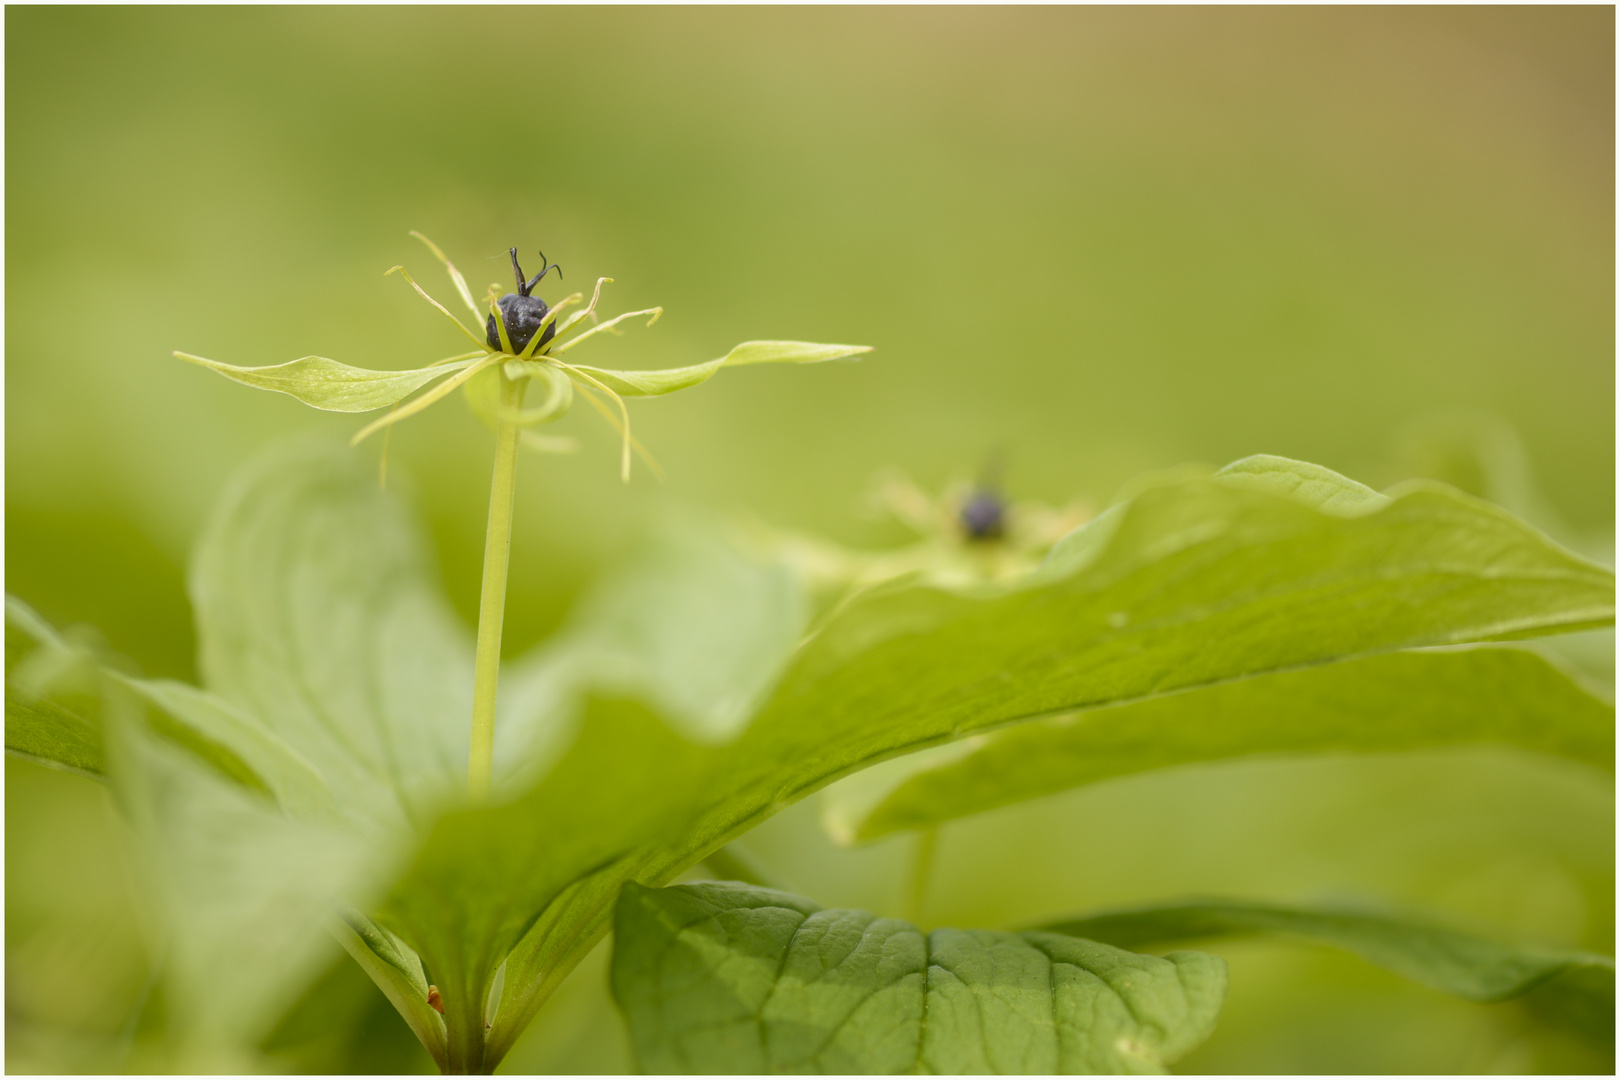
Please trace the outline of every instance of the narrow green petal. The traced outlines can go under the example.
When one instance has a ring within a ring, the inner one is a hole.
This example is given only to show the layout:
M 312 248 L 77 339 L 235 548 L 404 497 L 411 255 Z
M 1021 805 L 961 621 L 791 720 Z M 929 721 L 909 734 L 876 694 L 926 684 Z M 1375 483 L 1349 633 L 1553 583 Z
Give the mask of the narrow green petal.
M 467 360 L 402 371 L 379 371 L 355 367 L 317 356 L 308 356 L 282 364 L 259 367 L 240 367 L 177 351 L 173 355 L 188 362 L 207 368 L 244 385 L 288 394 L 317 409 L 348 413 L 366 412 L 393 405 L 434 379 L 466 367 L 477 361 Z
M 481 316 L 463 276 L 438 246 L 423 234 L 412 229 L 409 234 L 422 241 L 445 266 L 460 296 L 472 313 L 476 322 Z
M 614 318 L 598 324 L 565 344 L 550 350 L 554 353 L 562 353 L 586 340 L 596 333 L 609 330 L 617 324 L 622 321 L 643 315 L 650 315 L 647 325 L 651 326 L 662 314 L 662 306 L 653 308 L 624 313 Z
M 557 345 L 582 322 L 593 315 L 599 301 L 603 284 L 612 283 L 614 279 L 606 277 L 600 277 L 597 282 L 590 302 L 587 307 L 573 314 L 559 324 L 552 345 Z
M 481 337 L 462 323 L 446 308 L 424 290 L 403 267 L 396 265 L 385 272 L 385 276 L 398 272 L 418 294 L 453 323 L 471 340 L 476 344 L 486 344 Z

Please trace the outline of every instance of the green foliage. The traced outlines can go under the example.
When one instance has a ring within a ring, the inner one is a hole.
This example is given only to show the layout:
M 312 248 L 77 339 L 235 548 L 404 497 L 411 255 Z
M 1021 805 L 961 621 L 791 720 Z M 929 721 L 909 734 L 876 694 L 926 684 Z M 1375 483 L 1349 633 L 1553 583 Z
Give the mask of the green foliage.
M 1614 1038 L 1614 959 L 1582 951 L 1513 946 L 1415 917 L 1323 907 L 1307 907 L 1224 900 L 1209 900 L 1117 910 L 1046 925 L 1042 929 L 1130 947 L 1261 933 L 1284 934 L 1338 947 L 1423 984 L 1471 1001 L 1498 1002 L 1530 993 L 1559 1006 L 1546 1013 L 1565 1020 L 1587 1037 L 1612 1046 Z
M 1055 933 L 937 930 L 924 933 L 912 924 L 859 911 L 831 910 L 782 892 L 722 882 L 652 890 L 626 885 L 614 921 L 613 991 L 626 1015 L 642 1070 L 651 1073 L 1155 1073 L 1197 1045 L 1212 1032 L 1226 989 L 1225 964 L 1197 951 L 1151 957 Z
M 1408 747 L 1489 738 L 1601 762 L 1608 709 L 1539 658 L 1511 649 L 1409 650 L 1587 626 L 1612 619 L 1612 577 L 1490 506 L 1430 484 L 1380 497 L 1321 468 L 1269 458 L 1152 483 L 1058 545 L 1039 572 L 1007 586 L 901 577 L 868 589 L 814 622 L 800 571 L 689 524 L 671 527 L 582 603 L 574 620 L 533 654 L 507 664 L 497 721 L 495 805 L 463 805 L 472 645 L 439 593 L 427 544 L 407 507 L 345 452 L 295 445 L 262 458 L 233 484 L 204 534 L 191 579 L 206 691 L 100 672 L 102 712 L 69 711 L 53 744 L 46 709 L 7 714 L 36 754 L 91 729 L 120 748 L 109 770 L 156 862 L 168 921 L 181 928 L 165 978 L 188 1044 L 261 1035 L 320 960 L 321 910 L 366 911 L 332 928 L 446 1068 L 481 1070 L 498 1064 L 545 999 L 604 932 L 623 885 L 659 886 L 775 812 L 843 775 L 906 752 L 990 732 L 956 767 L 1026 730 L 1052 739 L 1054 714 L 1097 716 L 1094 771 L 1064 772 L 1058 744 L 1037 743 L 1054 766 L 1000 800 L 1104 775 L 1235 754 Z M 1113 1066 L 1083 1055 L 1017 1059 L 1024 1067 Z M 953 1035 L 928 1060 L 1013 1068 L 1014 1058 L 952 1058 Z M 963 949 L 1014 939 L 978 930 L 953 940 Z M 1186 1047 L 1168 1036 L 1142 1052 L 1154 1062 Z M 441 992 L 444 1025 L 422 995 L 428 980 Z M 254 993 L 218 991 L 252 969 Z
M 845 842 L 865 842 L 898 830 L 924 828 L 971 813 L 1093 782 L 1164 767 L 1266 754 L 1395 752 L 1445 746 L 1495 743 L 1562 757 L 1613 773 L 1614 708 L 1543 657 L 1518 647 L 1480 645 L 1371 655 L 1328 665 L 1255 676 L 1196 690 L 1029 721 L 873 768 L 829 791 L 823 817 L 831 834 Z
M 8 595 L 6 599 L 5 649 L 6 691 L 6 752 L 99 779 L 105 772 L 105 756 L 98 714 L 99 704 L 94 686 L 85 688 L 76 655 L 42 619 L 24 604 Z

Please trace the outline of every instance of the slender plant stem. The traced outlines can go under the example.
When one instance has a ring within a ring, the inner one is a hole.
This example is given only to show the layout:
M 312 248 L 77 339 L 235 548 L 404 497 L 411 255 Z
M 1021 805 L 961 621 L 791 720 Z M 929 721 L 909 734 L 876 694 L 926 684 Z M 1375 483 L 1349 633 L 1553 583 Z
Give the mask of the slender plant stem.
M 496 699 L 515 494 L 515 474 L 520 431 L 518 425 L 506 417 L 520 409 L 527 379 L 511 380 L 502 371 L 493 472 L 484 558 L 475 666 L 475 683 L 468 773 L 470 797 L 475 802 L 483 802 L 489 795 L 492 769 Z
M 906 912 L 908 919 L 921 927 L 936 858 L 938 842 L 938 826 L 933 826 L 918 831 L 907 883 Z

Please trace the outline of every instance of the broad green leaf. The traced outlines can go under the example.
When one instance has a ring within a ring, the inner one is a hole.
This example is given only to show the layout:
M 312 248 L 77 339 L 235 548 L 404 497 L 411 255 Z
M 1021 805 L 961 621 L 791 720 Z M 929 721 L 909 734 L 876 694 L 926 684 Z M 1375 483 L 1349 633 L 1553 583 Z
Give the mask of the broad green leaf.
M 20 602 L 8 597 L 8 692 L 24 694 L 31 709 L 49 708 L 94 739 L 98 765 L 107 761 L 106 742 L 113 742 L 112 765 L 92 775 L 111 780 L 119 803 L 134 826 L 164 950 L 161 967 L 169 1031 L 176 1068 L 231 1071 L 248 1065 L 241 1056 L 332 950 L 321 918 L 333 903 L 365 900 L 381 880 L 392 848 L 349 827 L 320 774 L 270 730 L 209 693 L 174 682 L 139 680 L 107 667 L 93 649 L 66 640 Z M 59 742 L 28 755 L 55 763 Z
M 687 367 L 650 371 L 615 371 L 580 365 L 572 365 L 575 369 L 587 373 L 623 397 L 642 397 L 659 396 L 701 384 L 709 379 L 723 367 L 767 363 L 814 363 L 853 357 L 872 351 L 870 346 L 830 345 L 799 342 L 754 341 L 740 344 L 723 358 Z
M 229 781 L 142 721 L 140 698 L 120 686 L 107 696 L 106 724 L 112 780 L 118 802 L 133 829 L 157 925 L 167 1033 L 177 1071 L 235 1071 L 243 1048 L 253 1045 L 336 951 L 323 920 L 335 904 L 366 903 L 388 866 L 388 853 L 347 827 L 291 817 L 257 793 Z
M 338 807 L 319 772 L 267 728 L 206 691 L 167 680 L 140 680 L 106 665 L 112 661 L 89 646 L 67 640 L 18 599 L 7 596 L 7 752 L 105 780 L 103 744 L 107 696 L 120 693 L 151 734 L 187 751 L 220 777 L 273 800 L 292 815 L 313 820 L 333 820 Z
M 644 545 L 622 572 L 589 593 L 562 638 L 573 659 L 574 679 L 598 693 L 637 698 L 651 705 L 678 730 L 699 742 L 727 742 L 746 724 L 799 641 L 809 617 L 808 602 L 789 568 L 755 561 L 715 539 L 695 521 L 667 520 L 656 542 Z
M 734 883 L 702 883 L 655 890 L 627 884 L 617 905 L 612 980 L 614 994 L 625 1014 L 641 1068 L 651 1073 L 951 1073 L 1040 1074 L 1157 1073 L 1208 1038 L 1227 991 L 1225 962 L 1195 951 L 1153 957 L 1059 934 L 938 929 L 925 933 L 909 923 L 851 910 L 828 910 L 790 894 Z
M 703 570 L 704 556 L 674 558 L 660 572 L 689 582 L 658 590 L 657 606 L 586 604 L 582 621 L 536 665 L 537 676 L 503 683 L 502 701 L 525 700 L 548 718 L 525 729 L 503 705 L 497 746 L 543 745 L 560 759 L 534 791 L 508 805 L 455 813 L 432 826 L 427 844 L 380 914 L 420 954 L 443 993 L 451 1033 L 482 1030 L 485 998 L 503 961 L 508 967 L 486 1055 L 469 1041 L 448 1048 L 452 1067 L 492 1066 L 552 986 L 603 930 L 609 905 L 623 880 L 661 883 L 757 821 L 842 774 L 896 754 L 1018 720 L 1409 647 L 1592 624 L 1612 617 L 1612 579 L 1491 508 L 1438 489 L 1413 490 L 1372 512 L 1350 518 L 1227 479 L 1196 478 L 1148 489 L 1069 544 L 1020 587 L 955 590 L 894 583 L 860 598 L 794 649 L 803 604 L 761 604 L 760 571 Z M 266 724 L 321 772 L 348 813 L 385 823 L 426 822 L 459 786 L 464 762 L 469 637 L 437 596 L 422 540 L 408 514 L 350 457 L 294 450 L 260 463 L 234 489 L 207 534 L 192 578 L 209 687 Z M 739 640 L 731 617 L 757 608 L 763 631 Z M 704 675 L 706 658 L 730 658 L 731 672 Z M 639 610 L 651 621 L 615 625 L 616 613 Z M 725 704 L 740 685 L 754 707 Z M 741 735 L 719 746 L 717 740 L 752 715 Z
M 1352 516 L 1381 509 L 1389 503 L 1389 497 L 1323 467 L 1270 455 L 1255 455 L 1236 462 L 1220 470 L 1215 476 L 1228 484 L 1285 496 L 1328 513 Z
M 339 803 L 320 772 L 264 723 L 233 708 L 228 702 L 197 688 L 167 680 L 123 680 L 145 707 L 148 726 L 157 734 L 186 749 L 244 787 L 266 793 L 291 817 L 312 821 L 335 822 L 341 818 Z M 220 760 L 226 756 L 239 767 L 227 769 Z
M 6 595 L 6 720 L 6 752 L 50 766 L 101 780 L 105 771 L 98 684 L 81 670 L 87 661 L 23 602 Z
M 899 830 L 922 828 L 1031 797 L 1155 768 L 1263 754 L 1406 751 L 1444 746 L 1495 743 L 1567 758 L 1612 772 L 1614 767 L 1614 708 L 1539 655 L 1523 649 L 1487 645 L 1383 654 L 1279 673 L 1009 726 L 866 770 L 827 790 L 822 817 L 832 836 L 844 843 L 866 842 Z
M 6 749 L 8 753 L 49 767 L 79 774 L 92 779 L 102 779 L 104 771 L 103 750 L 99 729 L 81 714 L 51 698 L 32 698 L 17 694 L 8 683 L 6 705 Z
M 1345 949 L 1374 964 L 1431 987 L 1471 1001 L 1497 1002 L 1527 994 L 1554 995 L 1584 1034 L 1612 1044 L 1614 1036 L 1615 970 L 1614 959 L 1583 951 L 1514 946 L 1415 917 L 1383 913 L 1226 900 L 1203 900 L 1118 910 L 1042 926 L 1047 931 L 1084 937 L 1128 948 L 1260 933 L 1277 933 Z
M 652 693 L 622 689 L 588 695 L 575 743 L 533 792 L 508 805 L 452 814 L 437 823 L 420 855 L 383 910 L 384 917 L 422 956 L 445 994 L 452 1030 L 477 1023 L 496 968 L 515 948 L 530 967 L 518 985 L 544 985 L 599 937 L 617 881 L 662 884 L 711 850 L 834 779 L 887 758 L 1010 723 L 1403 649 L 1575 628 L 1613 621 L 1613 578 L 1494 508 L 1436 486 L 1411 488 L 1378 508 L 1349 517 L 1306 490 L 1282 496 L 1227 477 L 1179 479 L 1149 488 L 1060 545 L 1042 569 L 1019 585 L 951 589 L 894 582 L 852 601 L 797 649 L 741 734 L 726 745 L 705 747 L 681 736 Z M 510 964 L 503 1003 L 490 1034 L 488 1066 L 509 1045 L 537 1002 L 516 991 Z M 701 641 L 722 631 L 695 618 L 681 649 L 701 652 Z M 1305 466 L 1300 476 L 1331 487 L 1331 473 Z M 568 907 L 567 918 L 544 914 L 554 900 Z M 734 601 L 710 597 L 704 606 L 723 611 Z M 647 670 L 671 670 L 651 656 Z
M 316 409 L 348 413 L 367 412 L 395 404 L 434 379 L 460 370 L 477 362 L 477 356 L 412 370 L 387 371 L 359 368 L 317 356 L 309 356 L 277 365 L 257 367 L 239 367 L 176 351 L 175 356 L 248 386 L 285 393 Z
M 426 542 L 401 499 L 380 490 L 354 455 L 317 444 L 291 444 L 249 465 L 228 490 L 205 530 L 191 571 L 190 588 L 199 628 L 200 665 L 207 687 L 240 711 L 258 718 L 319 771 L 344 811 L 359 820 L 386 827 L 428 820 L 442 801 L 459 797 L 465 783 L 472 677 L 471 637 L 438 591 Z

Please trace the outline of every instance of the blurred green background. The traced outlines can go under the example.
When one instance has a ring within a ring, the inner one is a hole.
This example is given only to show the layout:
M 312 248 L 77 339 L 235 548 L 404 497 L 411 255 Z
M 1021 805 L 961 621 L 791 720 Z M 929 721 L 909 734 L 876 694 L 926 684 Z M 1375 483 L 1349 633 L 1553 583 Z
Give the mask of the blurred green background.
M 1266 452 L 1313 460 L 1378 486 L 1427 473 L 1503 500 L 1583 551 L 1611 558 L 1614 510 L 1614 13 L 1612 8 L 1276 9 L 68 9 L 7 9 L 6 586 L 59 625 L 89 623 L 150 674 L 195 678 L 183 569 L 192 538 L 229 473 L 270 440 L 300 429 L 345 436 L 359 424 L 236 386 L 169 357 L 174 348 L 251 366 L 314 353 L 368 367 L 413 367 L 463 350 L 458 335 L 385 269 L 402 261 L 441 299 L 454 293 L 409 229 L 431 235 L 481 288 L 506 277 L 506 247 L 559 260 L 571 290 L 607 274 L 606 312 L 664 304 L 659 325 L 589 349 L 596 365 L 645 368 L 705 361 L 752 337 L 869 343 L 878 350 L 859 365 L 729 372 L 699 393 L 633 405 L 637 432 L 669 472 L 619 486 L 613 434 L 583 407 L 557 429 L 585 441 L 579 456 L 523 459 L 506 641 L 515 654 L 553 630 L 578 592 L 664 503 L 698 504 L 871 546 L 900 541 L 898 526 L 862 516 L 859 499 L 875 469 L 895 465 L 932 488 L 1002 452 L 1012 495 L 1102 505 L 1137 472 Z M 1278 897 L 1360 895 L 1434 906 L 1489 930 L 1613 951 L 1613 786 L 1542 762 L 1479 753 L 1184 769 L 1001 811 L 945 829 L 930 922 L 986 925 L 1199 891 Z M 153 952 L 110 801 L 88 782 L 7 761 L 7 1066 L 14 1071 L 120 1067 Z M 1585 1059 L 1507 1007 L 1462 1006 L 1328 953 L 1252 944 L 1231 949 L 1235 989 L 1222 1029 L 1187 1069 L 1374 1071 L 1581 1068 Z M 437 537 L 450 597 L 473 621 L 491 437 L 454 401 L 399 428 L 390 450 Z M 419 1061 L 386 1004 L 344 960 L 277 1036 L 283 1067 L 395 1070 Z M 821 838 L 807 804 L 751 837 L 754 852 L 823 902 L 897 910 L 909 840 L 841 853 Z M 624 1069 L 623 1041 L 593 960 L 509 1060 L 510 1070 Z M 1587 648 L 1595 673 L 1613 667 L 1602 638 Z

